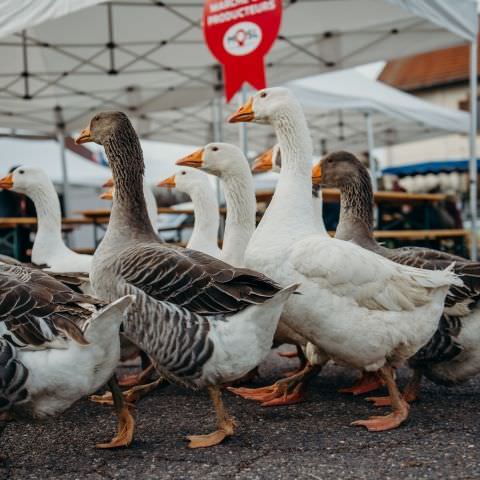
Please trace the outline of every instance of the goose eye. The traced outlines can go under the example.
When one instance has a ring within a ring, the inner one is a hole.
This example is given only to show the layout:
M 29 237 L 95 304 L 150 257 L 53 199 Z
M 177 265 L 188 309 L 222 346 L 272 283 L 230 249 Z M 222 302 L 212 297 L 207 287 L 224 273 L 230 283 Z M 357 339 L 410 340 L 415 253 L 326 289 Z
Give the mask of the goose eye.
M 24 170 L 19 170 L 18 173 L 20 174 L 24 174 Z
M 212 151 L 218 151 L 218 147 L 214 146 L 213 148 L 212 146 Z
M 182 171 L 181 174 L 184 175 L 187 173 L 184 171 Z
M 267 93 L 265 92 L 261 92 L 260 95 L 261 98 L 265 98 L 267 95 Z
M 100 115 L 95 115 L 93 119 L 94 121 L 98 121 L 100 117 L 98 116 Z
M 333 161 L 330 157 L 327 161 L 328 163 L 332 163 Z

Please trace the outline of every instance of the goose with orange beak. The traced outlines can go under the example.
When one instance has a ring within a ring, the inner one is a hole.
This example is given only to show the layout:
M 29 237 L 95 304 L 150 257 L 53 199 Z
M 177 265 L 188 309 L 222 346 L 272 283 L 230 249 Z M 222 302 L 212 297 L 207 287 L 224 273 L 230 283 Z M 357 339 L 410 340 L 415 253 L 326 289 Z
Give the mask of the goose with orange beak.
M 46 265 L 49 271 L 57 273 L 68 273 L 73 272 L 89 274 L 93 256 L 76 253 L 65 245 L 62 232 L 62 219 L 60 203 L 55 187 L 46 173 L 42 169 L 24 166 L 20 166 L 0 180 L 0 188 L 11 190 L 28 196 L 33 202 L 36 207 L 38 226 L 32 250 L 32 263 L 39 265 Z M 89 293 L 86 285 L 83 285 L 85 293 Z
M 231 144 L 219 142 L 207 144 L 204 148 L 199 149 L 177 161 L 176 165 L 196 168 L 220 178 L 225 196 L 227 212 L 221 259 L 236 266 L 243 266 L 245 249 L 255 229 L 256 200 L 253 181 L 248 162 L 240 148 Z
M 169 188 L 175 188 L 179 191 L 189 195 L 193 204 L 194 214 L 194 224 L 192 233 L 186 247 L 214 256 L 216 258 L 221 258 L 222 252 L 218 245 L 218 234 L 220 219 L 218 204 L 216 196 L 207 174 L 194 168 L 184 166 L 176 171 L 174 174 L 157 184 L 158 187 Z
M 480 373 L 480 327 L 480 308 L 477 300 L 480 292 L 480 262 L 475 262 L 445 252 L 419 247 L 386 248 L 378 243 L 373 235 L 374 226 L 373 215 L 373 191 L 370 174 L 367 169 L 355 155 L 345 151 L 338 151 L 325 156 L 314 167 L 312 171 L 313 182 L 339 189 L 341 196 L 341 209 L 340 220 L 336 233 L 337 238 L 355 243 L 397 263 L 417 266 L 424 269 L 437 270 L 454 263 L 454 270 L 464 282 L 466 286 L 449 291 L 441 322 L 432 339 L 416 355 L 409 359 L 409 366 L 414 369 L 414 373 L 403 394 L 405 400 L 412 401 L 416 399 L 420 389 L 420 381 L 423 375 L 438 384 L 454 385 L 465 381 Z M 380 406 L 390 403 L 390 398 L 370 397 L 371 401 Z
M 177 161 L 177 165 L 185 165 L 196 166 L 209 173 L 216 176 L 221 180 L 226 199 L 227 213 L 225 232 L 222 253 L 223 258 L 229 257 L 229 261 L 234 264 L 233 255 L 237 255 L 237 261 L 243 263 L 243 257 L 249 241 L 255 228 L 256 201 L 253 180 L 246 158 L 238 147 L 229 143 L 211 143 L 189 155 Z M 290 328 L 281 319 L 274 337 L 275 346 L 285 343 L 297 345 L 297 351 L 301 352 L 301 348 L 307 344 L 306 339 Z M 303 399 L 296 391 L 291 397 L 277 399 L 272 403 L 265 399 L 264 406 L 294 403 Z M 301 357 L 303 362 L 304 357 L 302 352 Z
M 311 174 L 312 142 L 305 115 L 299 102 L 287 88 L 275 87 L 259 91 L 228 120 L 233 123 L 239 121 L 251 121 L 270 124 L 274 128 L 282 154 L 282 167 L 274 196 L 251 240 L 245 254 L 246 266 L 253 266 L 279 282 L 296 281 L 301 283 L 301 295 L 289 297 L 284 309 L 284 316 L 288 324 L 311 342 L 326 361 L 330 358 L 344 365 L 367 371 L 378 371 L 387 386 L 392 406 L 392 413 L 382 417 L 377 416 L 353 422 L 372 431 L 381 431 L 398 427 L 408 418 L 409 406 L 401 396 L 394 378 L 394 368 L 406 361 L 429 340 L 437 328 L 446 294 L 451 285 L 461 286 L 462 282 L 449 269 L 434 272 L 398 265 L 353 243 L 341 241 L 318 233 L 315 225 L 311 194 L 312 183 Z M 288 386 L 282 390 L 278 382 L 270 393 L 289 394 Z M 246 392 L 252 399 L 256 392 Z
M 160 241 L 148 221 L 142 188 L 145 165 L 140 141 L 128 117 L 123 112 L 101 112 L 91 120 L 89 138 L 103 146 L 111 166 L 115 185 L 115 195 L 107 231 L 94 256 L 91 278 L 94 289 L 101 298 L 119 298 L 123 291 L 135 292 L 138 307 L 130 310 L 124 319 L 124 333 L 152 358 L 155 367 L 169 379 L 192 389 L 207 388 L 214 404 L 218 427 L 209 435 L 194 435 L 189 437 L 191 448 L 209 447 L 220 443 L 235 432 L 236 422 L 226 411 L 221 398 L 221 389 L 224 384 L 240 378 L 261 362 L 269 352 L 275 330 L 285 301 L 299 285 L 283 288 L 263 275 L 251 270 L 235 267 L 198 251 L 173 247 Z

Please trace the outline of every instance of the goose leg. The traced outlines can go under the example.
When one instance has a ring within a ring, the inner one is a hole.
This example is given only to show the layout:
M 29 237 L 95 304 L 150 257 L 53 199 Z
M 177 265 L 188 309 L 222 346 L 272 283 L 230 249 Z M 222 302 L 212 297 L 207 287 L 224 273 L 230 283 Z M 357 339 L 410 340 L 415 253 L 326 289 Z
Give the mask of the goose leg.
M 284 375 L 286 377 L 291 377 L 303 371 L 308 364 L 308 360 L 301 346 L 297 344 L 296 348 L 296 352 L 291 351 L 289 352 L 278 352 L 278 355 L 287 358 L 298 358 L 300 362 L 300 366 L 297 370 L 285 372 Z
M 380 375 L 376 372 L 367 372 L 363 371 L 360 378 L 352 387 L 343 388 L 338 391 L 341 393 L 350 393 L 354 395 L 362 394 L 382 388 L 385 384 Z
M 320 371 L 323 365 L 313 365 L 308 363 L 302 371 L 288 378 L 283 379 L 270 386 L 258 388 L 228 388 L 229 391 L 246 399 L 259 402 L 264 406 L 273 406 L 288 405 L 303 402 L 306 398 L 305 393 L 310 382 Z
M 105 449 L 123 447 L 129 446 L 133 440 L 135 422 L 125 403 L 120 389 L 115 376 L 113 376 L 108 383 L 108 385 L 112 393 L 114 408 L 115 406 L 115 411 L 118 418 L 118 430 L 117 434 L 110 442 L 106 443 L 96 444 L 97 448 Z
M 400 425 L 407 419 L 409 411 L 409 405 L 402 397 L 399 391 L 394 378 L 394 371 L 392 367 L 388 366 L 384 366 L 379 372 L 384 380 L 388 390 L 392 408 L 392 413 L 384 416 L 373 416 L 366 420 L 358 420 L 353 422 L 352 425 L 364 426 L 370 431 L 380 431 L 389 430 L 397 427 Z
M 222 400 L 220 386 L 208 387 L 210 397 L 214 405 L 217 419 L 218 430 L 209 434 L 203 435 L 190 435 L 186 437 L 189 442 L 188 448 L 201 448 L 213 446 L 221 443 L 225 438 L 234 434 L 236 423 L 234 419 L 227 413 Z
M 406 402 L 411 403 L 418 400 L 418 395 L 423 374 L 422 374 L 421 370 L 416 369 L 404 390 L 402 397 Z M 366 400 L 372 402 L 374 405 L 379 407 L 384 406 L 391 406 L 391 400 L 389 396 L 386 397 L 367 397 Z
M 134 386 L 128 390 L 120 393 L 124 402 L 131 404 L 135 403 L 139 400 L 155 389 L 160 385 L 166 381 L 162 378 L 160 378 L 148 384 Z M 107 405 L 115 404 L 115 397 L 111 394 L 114 392 L 107 392 L 103 395 L 94 395 L 90 396 L 90 400 L 96 403 Z
M 124 387 L 132 387 L 136 386 L 141 385 L 148 381 L 154 370 L 153 364 L 150 363 L 147 367 L 141 370 L 140 372 L 123 376 L 119 381 L 119 386 Z

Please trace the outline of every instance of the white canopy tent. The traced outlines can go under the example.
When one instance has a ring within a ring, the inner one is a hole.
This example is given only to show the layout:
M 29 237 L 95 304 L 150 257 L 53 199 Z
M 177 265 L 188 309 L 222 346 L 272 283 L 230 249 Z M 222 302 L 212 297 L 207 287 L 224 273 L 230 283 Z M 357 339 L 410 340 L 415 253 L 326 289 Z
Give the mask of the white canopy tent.
M 192 131 L 187 123 L 194 113 L 190 107 L 203 101 L 203 108 L 215 109 L 214 121 L 204 142 L 221 136 L 221 99 L 222 83 L 220 71 L 204 44 L 200 23 L 203 0 L 171 0 L 164 2 L 141 0 L 114 0 L 107 2 L 88 0 L 7 0 L 2 3 L 2 18 L 0 22 L 0 126 L 10 129 L 40 132 L 47 135 L 57 135 L 77 130 L 84 126 L 94 111 L 114 108 L 126 111 L 134 119 L 136 128 L 142 137 L 167 141 L 184 141 Z M 267 77 L 272 85 L 309 75 L 447 46 L 467 40 L 475 43 L 477 28 L 475 0 L 320 0 L 286 1 L 280 36 L 266 59 Z M 157 113 L 169 111 L 176 120 L 164 122 Z M 476 182 L 472 182 L 472 195 L 476 192 Z M 472 180 L 476 179 L 473 163 Z
M 469 115 L 465 112 L 441 107 L 400 91 L 383 83 L 369 79 L 354 70 L 344 70 L 293 81 L 287 85 L 294 92 L 306 111 L 315 142 L 323 151 L 332 151 L 340 148 L 357 151 L 363 149 L 368 145 L 370 165 L 375 188 L 376 186 L 377 170 L 373 161 L 373 148 L 406 142 L 452 133 L 469 134 Z

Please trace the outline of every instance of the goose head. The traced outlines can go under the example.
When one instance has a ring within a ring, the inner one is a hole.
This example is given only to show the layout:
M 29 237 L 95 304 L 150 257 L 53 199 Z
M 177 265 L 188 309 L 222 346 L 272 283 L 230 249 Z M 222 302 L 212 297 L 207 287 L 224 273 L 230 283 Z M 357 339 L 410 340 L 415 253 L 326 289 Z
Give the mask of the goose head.
M 191 154 L 177 161 L 176 164 L 182 166 L 187 166 L 197 168 L 211 174 L 219 177 L 230 176 L 234 176 L 243 174 L 245 167 L 247 163 L 244 154 L 240 148 L 232 144 L 217 142 L 206 144 L 204 148 L 197 150 Z
M 175 188 L 184 193 L 189 194 L 193 191 L 198 190 L 204 190 L 210 187 L 210 182 L 206 174 L 194 168 L 184 167 L 179 169 L 171 176 L 162 181 L 157 184 L 158 187 Z
M 314 185 L 320 185 L 324 187 L 341 188 L 347 184 L 351 183 L 356 178 L 362 177 L 366 174 L 368 177 L 368 172 L 359 160 L 351 153 L 344 151 L 337 151 L 329 154 L 323 157 L 312 169 L 312 181 Z
M 75 139 L 75 144 L 80 144 L 92 142 L 103 145 L 110 139 L 116 136 L 120 138 L 126 135 L 124 133 L 130 133 L 129 130 L 133 130 L 131 123 L 127 116 L 123 112 L 109 111 L 97 113 L 90 121 L 88 127 L 84 128 Z
M 289 89 L 282 87 L 271 87 L 259 91 L 254 95 L 232 115 L 228 119 L 229 123 L 248 122 L 252 122 L 262 124 L 274 124 L 278 121 L 281 121 L 286 109 L 296 111 L 303 112 L 300 105 Z
M 280 147 L 277 143 L 275 146 L 268 150 L 263 153 L 256 158 L 252 165 L 252 173 L 262 173 L 266 172 L 271 171 L 275 173 L 279 173 L 281 168 L 281 158 Z
M 43 170 L 31 167 L 26 167 L 20 166 L 8 175 L 0 180 L 0 188 L 11 190 L 27 195 L 40 186 L 48 185 L 50 182 L 49 178 Z

